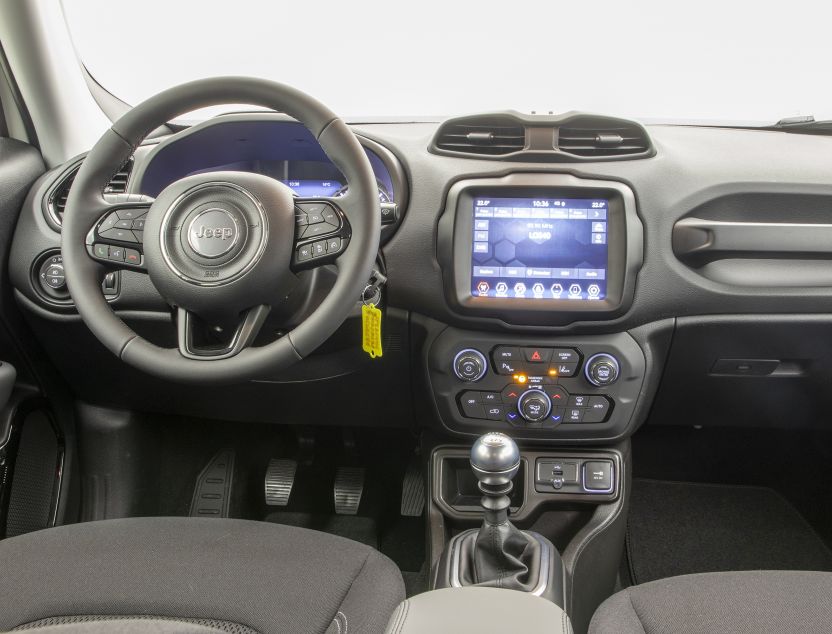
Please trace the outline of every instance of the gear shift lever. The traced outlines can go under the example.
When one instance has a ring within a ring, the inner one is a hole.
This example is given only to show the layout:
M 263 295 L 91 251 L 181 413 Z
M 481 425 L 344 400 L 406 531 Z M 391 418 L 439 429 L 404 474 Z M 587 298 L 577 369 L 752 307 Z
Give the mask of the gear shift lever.
M 454 587 L 477 585 L 511 589 L 533 593 L 548 599 L 563 607 L 563 567 L 559 554 L 549 540 L 539 534 L 520 530 L 509 521 L 508 516 L 513 480 L 520 470 L 521 456 L 517 445 L 508 435 L 498 432 L 489 432 L 475 441 L 470 454 L 470 465 L 483 495 L 480 501 L 484 514 L 481 528 L 464 531 L 452 538 L 442 555 L 437 570 L 435 587 Z
M 520 453 L 517 444 L 508 435 L 498 432 L 492 432 L 479 437 L 471 449 L 470 462 L 472 470 L 479 483 L 479 488 L 483 495 L 481 505 L 485 513 L 485 520 L 490 524 L 502 524 L 508 521 L 509 495 L 513 487 L 513 478 L 518 474 L 520 463 Z

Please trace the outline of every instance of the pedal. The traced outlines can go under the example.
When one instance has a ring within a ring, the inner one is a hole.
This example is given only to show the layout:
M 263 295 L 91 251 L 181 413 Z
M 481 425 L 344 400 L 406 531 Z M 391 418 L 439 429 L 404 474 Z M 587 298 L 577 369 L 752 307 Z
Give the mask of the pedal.
M 194 491 L 189 513 L 191 517 L 229 517 L 230 501 L 233 484 L 235 453 L 233 449 L 223 449 L 215 455 L 199 475 Z
M 358 467 L 340 467 L 337 469 L 334 486 L 334 499 L 335 513 L 341 515 L 356 515 L 360 504 L 364 486 L 365 469 Z
M 288 505 L 293 487 L 298 464 L 295 460 L 287 459 L 271 459 L 266 470 L 265 481 L 265 503 L 269 506 L 277 506 L 284 507 Z
M 408 517 L 418 517 L 422 515 L 425 502 L 424 482 L 419 462 L 418 456 L 414 456 L 410 462 L 404 476 L 402 488 L 400 515 Z

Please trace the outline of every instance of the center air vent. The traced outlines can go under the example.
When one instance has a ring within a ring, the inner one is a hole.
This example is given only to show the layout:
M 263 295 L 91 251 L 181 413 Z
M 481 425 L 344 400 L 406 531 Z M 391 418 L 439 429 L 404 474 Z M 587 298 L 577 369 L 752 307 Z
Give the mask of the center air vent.
M 558 128 L 557 146 L 560 151 L 577 156 L 586 157 L 616 157 L 648 154 L 652 148 L 644 128 L 633 122 L 597 117 L 578 117 L 566 122 Z
M 46 206 L 49 218 L 58 226 L 62 225 L 63 216 L 71 187 L 80 167 L 80 163 L 64 175 L 52 189 L 48 195 Z M 133 165 L 133 158 L 131 157 L 112 178 L 104 190 L 104 194 L 117 194 L 126 192 L 129 179 Z
M 526 143 L 524 126 L 519 124 L 515 121 L 494 117 L 473 117 L 466 119 L 457 119 L 442 126 L 437 135 L 435 144 L 437 148 L 446 152 L 460 153 L 474 155 L 499 156 L 506 155 L 523 150 Z

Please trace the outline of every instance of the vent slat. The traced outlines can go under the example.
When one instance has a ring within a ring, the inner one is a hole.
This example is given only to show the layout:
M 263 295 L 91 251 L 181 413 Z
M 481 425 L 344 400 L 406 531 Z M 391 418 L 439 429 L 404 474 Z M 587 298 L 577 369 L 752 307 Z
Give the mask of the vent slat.
M 460 153 L 493 156 L 505 155 L 520 151 L 525 147 L 525 129 L 522 125 L 506 124 L 505 120 L 490 118 L 461 123 L 457 122 L 447 125 L 440 131 L 436 143 L 437 148 Z
M 650 150 L 650 144 L 646 134 L 642 128 L 636 124 L 630 125 L 623 125 L 617 122 L 606 121 L 601 118 L 592 118 L 583 121 L 579 120 L 568 122 L 559 128 L 557 146 L 560 151 L 577 156 L 586 157 L 603 157 L 645 154 Z
M 58 224 L 62 224 L 64 212 L 66 207 L 70 189 L 77 175 L 78 169 L 76 169 L 63 180 L 53 192 L 48 203 L 54 217 Z M 105 193 L 125 193 L 126 191 L 133 165 L 133 159 L 132 156 L 117 173 L 113 177 L 105 188 Z

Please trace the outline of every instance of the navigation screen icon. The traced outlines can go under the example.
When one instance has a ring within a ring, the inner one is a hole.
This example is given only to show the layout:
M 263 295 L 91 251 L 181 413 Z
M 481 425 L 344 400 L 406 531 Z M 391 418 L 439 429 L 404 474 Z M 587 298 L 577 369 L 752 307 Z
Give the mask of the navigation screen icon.
M 479 295 L 483 296 L 487 295 L 490 288 L 490 285 L 485 281 L 480 281 L 477 286 L 477 288 Z
M 598 297 L 600 294 L 600 289 L 599 285 L 595 284 L 592 284 L 588 287 L 587 292 L 590 297 Z
M 558 283 L 554 283 L 551 287 L 551 291 L 553 296 L 555 297 L 559 297 L 563 292 L 563 288 L 562 284 Z
M 572 284 L 569 288 L 569 295 L 572 296 L 580 296 L 582 292 L 582 287 L 578 284 Z
M 506 295 L 508 291 L 508 287 L 506 283 L 504 282 L 500 282 L 496 285 L 495 290 L 497 295 L 500 296 L 504 296 Z
M 519 282 L 515 284 L 514 288 L 514 292 L 515 296 L 524 296 L 526 292 L 526 287 L 524 283 L 523 282 Z
M 532 288 L 533 294 L 537 297 L 542 297 L 545 291 L 545 289 L 542 283 L 535 283 L 533 287 Z

